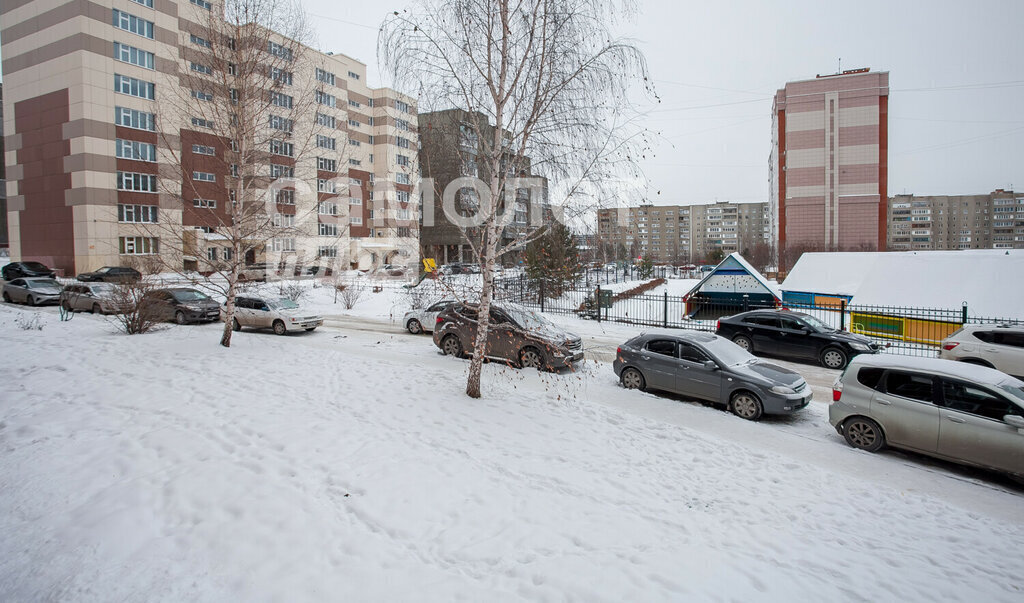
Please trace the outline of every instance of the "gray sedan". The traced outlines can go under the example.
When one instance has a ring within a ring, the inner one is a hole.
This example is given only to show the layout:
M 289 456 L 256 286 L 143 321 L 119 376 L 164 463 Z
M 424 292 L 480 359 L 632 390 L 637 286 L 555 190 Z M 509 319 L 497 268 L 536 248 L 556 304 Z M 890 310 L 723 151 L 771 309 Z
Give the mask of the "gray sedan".
M 60 304 L 66 311 L 87 311 L 97 314 L 111 314 L 119 312 L 119 306 L 116 297 L 114 284 L 102 282 L 94 283 L 77 283 L 65 286 L 60 298 Z
M 727 406 L 738 417 L 756 421 L 764 414 L 789 414 L 804 408 L 813 397 L 806 382 L 798 373 L 757 358 L 726 339 L 710 333 L 692 332 L 675 334 L 643 334 L 619 346 L 613 367 L 623 386 L 630 389 L 650 389 L 666 391 Z
M 2 297 L 5 302 L 26 303 L 30 305 L 54 304 L 58 302 L 62 290 L 61 286 L 55 279 L 42 277 L 34 277 L 30 278 L 18 278 L 3 284 Z

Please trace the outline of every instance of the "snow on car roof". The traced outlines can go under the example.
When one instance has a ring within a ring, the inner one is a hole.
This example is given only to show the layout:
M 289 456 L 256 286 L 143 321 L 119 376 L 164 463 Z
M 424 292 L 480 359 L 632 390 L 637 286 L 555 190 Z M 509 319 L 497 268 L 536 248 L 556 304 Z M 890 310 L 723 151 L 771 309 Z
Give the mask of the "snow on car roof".
M 851 361 L 851 366 L 864 366 L 913 370 L 935 373 L 941 373 L 966 379 L 977 382 L 994 385 L 1017 381 L 1016 379 L 997 370 L 979 365 L 943 359 L 909 356 L 894 354 L 862 354 L 854 357 Z

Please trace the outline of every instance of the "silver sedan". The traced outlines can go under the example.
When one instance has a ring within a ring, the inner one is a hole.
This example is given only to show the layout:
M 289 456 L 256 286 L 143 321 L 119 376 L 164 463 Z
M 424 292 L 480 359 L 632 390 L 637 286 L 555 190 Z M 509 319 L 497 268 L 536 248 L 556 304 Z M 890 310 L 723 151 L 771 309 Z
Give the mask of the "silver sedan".
M 30 305 L 56 304 L 59 300 L 62 288 L 55 279 L 42 277 L 32 277 L 15 279 L 4 284 L 2 291 L 2 298 L 6 302 L 26 303 Z

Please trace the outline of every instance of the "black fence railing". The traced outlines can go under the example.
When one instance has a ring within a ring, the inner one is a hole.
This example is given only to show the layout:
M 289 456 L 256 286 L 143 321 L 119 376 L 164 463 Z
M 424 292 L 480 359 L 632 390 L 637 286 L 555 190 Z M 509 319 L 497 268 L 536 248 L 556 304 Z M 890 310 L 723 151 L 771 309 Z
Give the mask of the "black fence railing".
M 520 277 L 511 279 L 497 279 L 495 283 L 495 299 L 512 302 L 549 313 L 577 316 L 586 319 L 669 329 L 676 328 L 715 332 L 719 318 L 754 309 L 775 306 L 773 302 L 760 302 L 746 298 L 725 302 L 715 298 L 695 296 L 684 301 L 682 295 L 669 295 L 667 288 L 620 299 L 614 297 L 625 287 L 619 286 L 613 291 L 603 284 L 587 285 L 580 283 L 552 291 L 552 284 Z M 1024 324 L 1020 319 L 972 316 L 967 306 L 952 309 L 887 306 L 849 305 L 842 301 L 832 305 L 782 304 L 783 308 L 807 314 L 831 327 L 868 336 L 885 346 L 889 352 L 921 356 L 935 356 L 943 340 L 966 323 L 995 324 Z

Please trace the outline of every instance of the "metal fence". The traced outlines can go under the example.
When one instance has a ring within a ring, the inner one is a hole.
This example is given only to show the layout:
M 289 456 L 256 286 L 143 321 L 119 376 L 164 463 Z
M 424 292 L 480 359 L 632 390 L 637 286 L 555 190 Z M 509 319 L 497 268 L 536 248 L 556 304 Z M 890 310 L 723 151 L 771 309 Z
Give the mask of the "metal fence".
M 677 328 L 715 332 L 719 318 L 745 311 L 774 305 L 745 301 L 731 303 L 695 296 L 685 301 L 680 295 L 669 295 L 667 291 L 645 293 L 618 300 L 599 284 L 588 286 L 582 283 L 552 291 L 552 284 L 521 278 L 495 280 L 495 297 L 553 314 L 574 315 L 585 319 L 668 329 Z M 885 346 L 889 352 L 920 356 L 935 356 L 943 339 L 966 323 L 995 324 L 1024 324 L 1024 321 L 1006 318 L 973 316 L 966 305 L 954 309 L 887 306 L 848 305 L 844 300 L 832 305 L 783 304 L 783 308 L 808 314 L 831 327 L 868 336 Z

